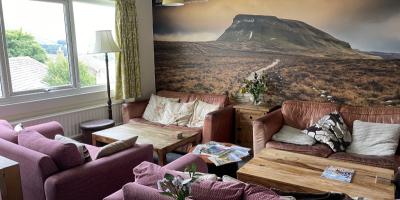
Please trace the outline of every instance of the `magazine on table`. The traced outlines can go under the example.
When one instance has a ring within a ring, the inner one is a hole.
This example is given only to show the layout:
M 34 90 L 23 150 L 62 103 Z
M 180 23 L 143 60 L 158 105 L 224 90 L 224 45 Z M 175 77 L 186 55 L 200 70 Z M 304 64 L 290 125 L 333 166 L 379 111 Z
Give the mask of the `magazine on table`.
M 352 169 L 343 168 L 339 167 L 329 166 L 324 171 L 321 176 L 322 177 L 329 179 L 337 180 L 340 181 L 350 183 L 354 174 L 355 171 Z
M 205 144 L 201 144 L 196 146 L 192 153 L 201 155 L 205 155 L 210 156 L 207 158 L 217 166 L 219 166 L 230 163 L 234 162 L 238 162 L 242 160 L 242 158 L 248 156 L 249 154 L 250 149 L 248 148 L 243 147 L 235 145 L 231 146 L 226 146 L 220 143 L 211 141 L 211 142 Z

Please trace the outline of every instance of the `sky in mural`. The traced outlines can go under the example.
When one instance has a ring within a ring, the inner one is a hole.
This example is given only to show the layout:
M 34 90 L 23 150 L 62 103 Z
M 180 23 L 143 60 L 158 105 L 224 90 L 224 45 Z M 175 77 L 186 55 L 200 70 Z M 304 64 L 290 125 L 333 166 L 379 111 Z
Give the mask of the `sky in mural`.
M 365 51 L 400 52 L 400 0 L 295 0 L 210 0 L 187 4 L 181 7 L 154 7 L 154 26 L 155 40 L 172 41 L 209 41 L 216 40 L 231 24 L 234 17 L 238 14 L 272 15 L 280 18 L 300 20 L 328 33 L 339 39 L 349 42 L 354 49 L 359 49 Z

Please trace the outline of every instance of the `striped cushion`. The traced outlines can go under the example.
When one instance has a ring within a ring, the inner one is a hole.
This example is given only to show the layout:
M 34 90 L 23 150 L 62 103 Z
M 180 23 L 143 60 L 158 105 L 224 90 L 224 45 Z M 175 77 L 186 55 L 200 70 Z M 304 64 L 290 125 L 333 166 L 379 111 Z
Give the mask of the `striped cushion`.
M 244 198 L 242 199 L 251 200 L 278 200 L 281 198 L 276 193 L 269 189 L 265 187 L 257 185 L 251 184 L 246 184 L 244 191 Z
M 60 135 L 56 135 L 54 139 L 57 141 L 64 143 L 64 144 L 71 143 L 77 146 L 79 152 L 83 161 L 86 162 L 88 162 L 92 160 L 90 156 L 89 152 L 85 145 L 85 144 L 79 142 L 70 138 Z
M 99 152 L 97 154 L 95 158 L 96 159 L 102 158 L 124 150 L 130 148 L 134 146 L 138 137 L 139 136 L 134 136 L 134 137 L 124 140 L 114 142 L 107 145 L 101 148 Z
M 347 148 L 346 152 L 364 155 L 387 156 L 392 156 L 395 154 L 398 144 L 400 136 L 400 124 L 390 124 L 376 123 L 366 122 L 355 120 L 353 124 L 353 141 L 349 147 Z

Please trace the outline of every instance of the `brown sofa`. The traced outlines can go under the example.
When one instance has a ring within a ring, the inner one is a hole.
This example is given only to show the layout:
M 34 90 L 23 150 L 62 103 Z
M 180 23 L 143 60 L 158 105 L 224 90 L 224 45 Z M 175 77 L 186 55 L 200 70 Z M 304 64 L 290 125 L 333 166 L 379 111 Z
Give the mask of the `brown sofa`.
M 303 146 L 279 142 L 271 140 L 273 135 L 279 131 L 283 125 L 288 125 L 300 129 L 304 129 L 313 124 L 325 115 L 336 110 L 340 113 L 352 133 L 353 121 L 358 120 L 370 122 L 400 124 L 400 108 L 390 107 L 359 107 L 343 105 L 343 106 L 331 103 L 324 103 L 305 101 L 297 101 L 291 100 L 284 102 L 281 108 L 270 113 L 258 119 L 253 122 L 253 131 L 254 153 L 256 154 L 264 148 L 272 148 L 291 151 L 301 153 L 317 156 L 354 162 L 374 166 L 395 169 L 400 165 L 400 144 L 398 148 L 395 156 L 369 156 L 354 154 L 344 152 L 334 153 L 326 144 L 316 144 L 312 146 Z
M 209 141 L 230 142 L 233 140 L 232 131 L 233 133 L 233 123 L 234 109 L 230 104 L 229 99 L 226 95 L 206 94 L 187 93 L 170 91 L 160 91 L 156 93 L 159 96 L 171 98 L 179 98 L 181 102 L 188 102 L 195 101 L 196 99 L 212 104 L 219 105 L 221 108 L 218 110 L 210 113 L 206 115 L 204 126 L 201 128 L 192 128 L 173 125 L 165 125 L 157 123 L 150 122 L 142 118 L 142 116 L 147 106 L 149 100 L 145 100 L 127 103 L 122 104 L 123 123 L 127 123 L 130 121 L 145 123 L 154 126 L 165 127 L 166 129 L 181 130 L 195 130 L 201 133 L 201 142 L 205 143 Z

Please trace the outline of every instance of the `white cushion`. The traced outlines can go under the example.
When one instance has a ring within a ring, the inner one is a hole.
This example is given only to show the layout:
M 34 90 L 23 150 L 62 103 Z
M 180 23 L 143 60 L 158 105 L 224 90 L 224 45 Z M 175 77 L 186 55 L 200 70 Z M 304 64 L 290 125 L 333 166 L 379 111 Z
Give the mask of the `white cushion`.
M 353 141 L 345 152 L 365 155 L 388 156 L 393 156 L 396 152 L 400 136 L 400 124 L 393 124 L 373 123 L 356 120 L 353 124 Z
M 155 95 L 151 95 L 151 97 L 143 115 L 143 118 L 149 121 L 154 122 L 160 122 L 164 114 L 166 102 L 177 102 L 180 100 L 177 98 L 170 98 L 162 97 Z
M 299 129 L 294 128 L 290 126 L 284 125 L 280 130 L 280 131 L 273 135 L 272 140 L 280 142 L 290 143 L 291 144 L 304 145 L 308 145 L 310 146 L 315 144 L 316 142 L 317 141 L 313 138 L 305 134 Z
M 164 113 L 162 118 L 160 121 L 161 124 L 169 125 L 173 124 L 174 125 L 183 126 L 187 126 L 194 112 L 194 108 L 196 103 L 196 101 L 192 101 L 194 102 L 185 103 L 169 102 L 166 103 Z
M 106 145 L 102 147 L 101 148 L 99 152 L 98 151 L 95 157 L 96 160 L 113 154 L 130 148 L 134 146 L 138 138 L 138 136 L 134 136 L 134 137 L 124 140 L 117 141 Z
M 188 127 L 203 127 L 205 118 L 208 113 L 215 111 L 219 109 L 219 107 L 218 105 L 210 104 L 207 103 L 199 100 L 198 99 L 194 109 L 194 112 L 190 121 L 188 125 Z

